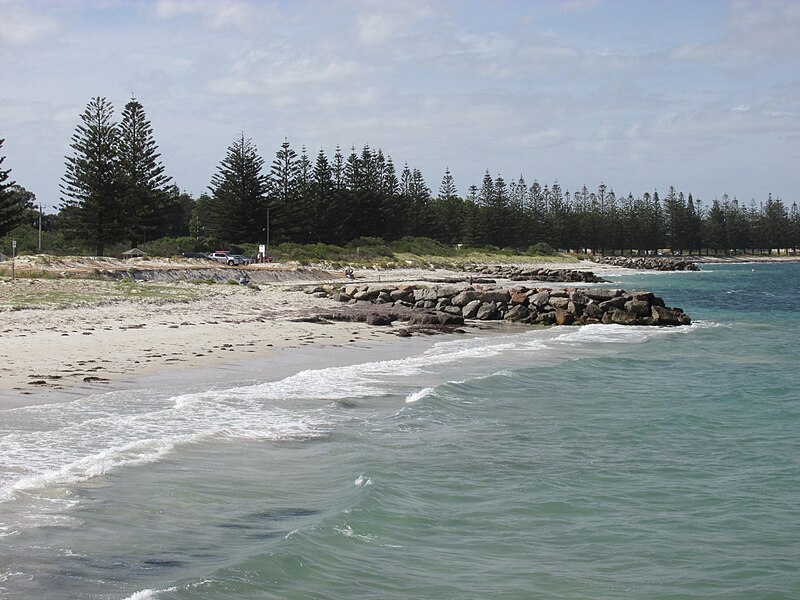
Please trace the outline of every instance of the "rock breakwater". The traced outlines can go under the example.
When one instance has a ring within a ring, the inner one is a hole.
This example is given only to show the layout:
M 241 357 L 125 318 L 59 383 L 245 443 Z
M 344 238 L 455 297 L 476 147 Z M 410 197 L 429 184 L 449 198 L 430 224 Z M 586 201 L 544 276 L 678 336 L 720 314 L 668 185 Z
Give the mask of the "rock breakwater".
M 476 267 L 471 271 L 487 276 L 514 281 L 535 281 L 559 283 L 606 283 L 606 280 L 596 275 L 591 271 L 587 271 L 571 269 L 541 268 L 528 267 L 515 265 L 495 265 Z
M 597 257 L 592 260 L 597 263 L 639 270 L 676 271 L 698 271 L 700 270 L 694 262 L 688 260 L 665 257 L 636 257 L 614 256 L 606 256 L 604 257 Z
M 409 285 L 354 284 L 342 286 L 325 285 L 306 288 L 306 292 L 320 298 L 331 298 L 345 305 L 338 316 L 343 318 L 348 310 L 360 320 L 386 325 L 396 320 L 408 321 L 412 325 L 435 325 L 458 326 L 469 320 L 487 321 L 501 320 L 543 325 L 569 325 L 608 324 L 662 326 L 689 325 L 692 319 L 679 308 L 666 306 L 663 299 L 648 291 L 627 291 L 616 289 L 584 288 L 566 288 L 562 289 L 521 287 L 505 288 L 459 284 L 431 286 Z

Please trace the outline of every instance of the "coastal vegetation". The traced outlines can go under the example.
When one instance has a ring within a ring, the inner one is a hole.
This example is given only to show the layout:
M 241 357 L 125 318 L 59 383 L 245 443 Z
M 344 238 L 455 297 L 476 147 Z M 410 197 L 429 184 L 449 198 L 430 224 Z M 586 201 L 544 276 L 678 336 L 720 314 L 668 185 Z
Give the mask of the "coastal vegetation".
M 593 191 L 585 186 L 573 191 L 562 189 L 558 182 L 528 184 L 524 176 L 507 180 L 486 170 L 479 185 L 472 184 L 459 194 L 453 173 L 447 168 L 436 193 L 429 187 L 420 170 L 405 163 L 399 168 L 380 148 L 335 148 L 331 157 L 321 148 L 313 158 L 304 146 L 297 152 L 285 138 L 268 169 L 255 144 L 242 132 L 232 141 L 205 191 L 196 198 L 180 190 L 166 173 L 144 107 L 134 97 L 125 105 L 120 123 L 114 121 L 114 105 L 100 96 L 89 101 L 72 138 L 61 184 L 62 198 L 58 213 L 45 215 L 36 210 L 36 196 L 10 180 L 10 169 L 0 169 L 0 251 L 9 252 L 11 238 L 18 240 L 18 253 L 32 253 L 42 249 L 52 254 L 117 254 L 135 245 L 151 255 L 166 256 L 227 248 L 251 254 L 263 243 L 276 258 L 304 261 L 396 261 L 406 255 L 459 259 L 474 249 L 493 255 L 551 255 L 561 251 L 601 255 L 674 253 L 679 254 L 795 253 L 800 244 L 800 209 L 768 194 L 765 200 L 744 202 L 726 195 L 706 201 L 671 186 L 663 193 L 619 194 L 602 181 Z

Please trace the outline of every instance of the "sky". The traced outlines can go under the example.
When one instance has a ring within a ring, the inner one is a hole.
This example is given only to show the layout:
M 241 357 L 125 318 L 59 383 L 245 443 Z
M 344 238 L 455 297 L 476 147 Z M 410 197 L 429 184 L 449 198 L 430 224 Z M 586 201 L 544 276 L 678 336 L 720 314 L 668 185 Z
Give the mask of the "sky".
M 59 185 L 79 117 L 92 97 L 105 97 L 115 106 L 117 118 L 132 95 L 141 102 L 152 125 L 162 161 L 175 184 L 195 197 L 204 192 L 229 145 L 244 132 L 269 166 L 285 137 L 298 153 L 304 145 L 313 159 L 322 147 L 330 158 L 336 146 L 381 148 L 397 165 L 420 169 L 435 195 L 448 167 L 462 196 L 488 172 L 509 181 L 520 178 L 572 190 L 604 183 L 618 194 L 666 191 L 670 185 L 708 204 L 725 193 L 744 202 L 778 196 L 789 206 L 800 197 L 800 2 L 637 0 L 460 1 L 372 0 L 285 1 L 237 0 L 0 0 L 0 137 L 6 140 L 0 152 L 15 181 L 36 194 L 46 211 L 61 204 Z

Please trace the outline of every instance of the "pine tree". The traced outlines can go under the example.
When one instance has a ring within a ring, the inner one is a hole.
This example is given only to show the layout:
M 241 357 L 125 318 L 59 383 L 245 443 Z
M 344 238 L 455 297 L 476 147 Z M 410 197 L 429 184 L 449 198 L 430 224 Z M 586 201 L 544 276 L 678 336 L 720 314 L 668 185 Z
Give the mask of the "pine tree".
M 285 138 L 272 164 L 269 177 L 269 205 L 271 212 L 272 231 L 276 240 L 294 240 L 298 233 L 299 204 L 298 200 L 299 182 L 299 167 L 297 154 L 291 147 L 287 139 Z
M 25 205 L 20 200 L 19 195 L 15 193 L 15 182 L 9 180 L 9 175 L 12 169 L 3 169 L 1 164 L 5 161 L 5 156 L 0 155 L 0 238 L 13 229 L 22 222 L 25 214 Z M 0 150 L 5 140 L 0 137 Z
M 315 162 L 311 176 L 310 188 L 311 198 L 310 211 L 312 219 L 312 237 L 318 242 L 336 243 L 340 241 L 341 233 L 339 229 L 338 209 L 336 205 L 336 194 L 331 166 L 323 150 L 320 149 Z
M 438 198 L 441 200 L 447 200 L 457 196 L 457 190 L 455 186 L 454 179 L 448 167 L 447 167 L 442 179 L 439 190 Z
M 119 127 L 112 120 L 114 107 L 104 98 L 97 97 L 91 100 L 81 117 L 82 124 L 77 127 L 70 146 L 74 152 L 73 157 L 67 157 L 65 174 L 60 185 L 62 196 L 61 208 L 65 229 L 73 236 L 95 247 L 97 255 L 102 255 L 107 244 L 118 241 L 125 231 L 126 219 L 125 206 L 121 199 L 120 174 L 118 155 Z
M 142 105 L 133 97 L 125 106 L 120 125 L 119 152 L 119 165 L 128 221 L 128 233 L 133 240 L 147 238 L 147 231 L 157 235 L 169 229 L 169 217 L 174 216 L 175 208 L 170 201 L 175 198 L 167 194 L 170 177 L 164 174 L 165 168 L 159 160 L 160 155 L 154 139 L 152 127 L 146 116 Z
M 458 196 L 453 176 L 448 167 L 443 175 L 438 194 L 432 205 L 434 228 L 431 236 L 444 243 L 451 244 L 456 244 L 461 241 L 462 223 L 465 216 L 464 202 Z
M 268 188 L 267 178 L 262 172 L 264 161 L 259 155 L 256 148 L 250 139 L 246 139 L 243 132 L 228 148 L 226 156 L 218 166 L 209 186 L 211 197 L 208 208 L 209 227 L 218 240 L 237 243 L 258 241 L 262 238 Z
M 725 216 L 725 211 L 717 198 L 715 198 L 708 213 L 704 226 L 704 241 L 707 248 L 711 248 L 718 254 L 720 249 L 724 249 L 724 252 L 727 256 L 728 250 Z
M 312 231 L 314 227 L 314 219 L 311 196 L 312 165 L 304 144 L 297 162 L 296 193 L 296 204 L 293 211 L 294 223 L 294 239 L 299 243 L 309 243 L 313 241 L 317 241 Z
M 431 235 L 432 223 L 432 217 L 430 209 L 430 196 L 431 192 L 426 183 L 419 169 L 414 168 L 411 173 L 408 188 L 409 216 L 410 234 L 414 236 L 427 236 Z

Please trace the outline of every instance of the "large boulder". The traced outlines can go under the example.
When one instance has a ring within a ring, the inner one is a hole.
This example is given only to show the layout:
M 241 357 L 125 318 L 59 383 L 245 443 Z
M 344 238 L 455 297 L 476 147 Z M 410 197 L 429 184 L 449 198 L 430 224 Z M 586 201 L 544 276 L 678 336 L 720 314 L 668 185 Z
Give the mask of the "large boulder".
M 353 294 L 353 298 L 357 300 L 364 301 L 371 301 L 375 299 L 379 295 L 368 290 L 359 290 Z
M 537 322 L 544 324 L 552 324 L 556 322 L 556 311 L 548 311 L 544 312 L 538 314 Z
M 507 310 L 504 315 L 504 319 L 508 321 L 523 321 L 527 319 L 530 315 L 530 311 L 526 307 L 521 304 L 516 304 Z
M 528 303 L 529 291 L 525 288 L 517 288 L 510 290 L 510 304 L 515 305 L 525 305 Z
M 588 319 L 601 319 L 604 313 L 600 308 L 596 302 L 591 302 L 585 306 L 584 311 L 584 316 Z
M 540 291 L 534 294 L 529 297 L 529 305 L 541 310 L 542 309 L 549 304 L 550 299 L 550 295 L 548 291 L 544 290 L 545 291 Z
M 691 323 L 691 319 L 679 309 L 672 309 L 657 305 L 653 305 L 651 308 L 651 316 L 657 325 L 675 326 L 678 325 L 687 325 Z
M 621 295 L 621 290 L 617 290 L 598 288 L 587 288 L 580 291 L 589 298 L 597 302 L 603 302 Z
M 464 321 L 463 317 L 445 313 L 421 312 L 416 312 L 409 317 L 408 325 L 427 326 L 448 326 L 463 325 Z
M 482 303 L 478 309 L 475 318 L 481 320 L 490 320 L 496 318 L 498 314 L 497 305 L 493 302 L 486 303 Z
M 616 324 L 627 325 L 632 325 L 636 324 L 637 320 L 637 315 L 622 309 L 617 308 L 612 311 L 611 316 L 611 322 Z
M 555 315 L 555 322 L 559 325 L 571 325 L 575 320 L 575 316 L 563 308 L 556 308 Z
M 471 288 L 465 284 L 446 284 L 440 285 L 435 287 L 435 292 L 438 298 L 450 298 L 464 291 Z
M 633 314 L 638 317 L 647 317 L 651 316 L 651 310 L 650 305 L 646 300 L 628 300 L 624 305 L 624 309 L 629 313 Z
M 586 304 L 570 300 L 567 306 L 567 311 L 572 314 L 576 317 L 581 317 L 584 313 L 584 311 Z
M 431 301 L 435 302 L 438 297 L 435 289 L 429 288 L 418 288 L 413 291 L 415 301 Z
M 471 288 L 462 291 L 457 294 L 451 298 L 451 304 L 457 306 L 464 307 L 474 301 L 479 299 L 481 293 Z
M 464 318 L 469 319 L 475 319 L 480 308 L 482 303 L 476 299 L 462 307 L 462 314 Z
M 485 290 L 481 292 L 478 298 L 484 303 L 508 303 L 510 299 L 510 292 L 506 289 L 495 289 L 493 290 Z
M 404 301 L 413 300 L 413 292 L 408 290 L 396 289 L 390 292 L 389 294 L 392 300 L 396 302 L 396 301 L 400 300 Z
M 618 296 L 611 299 L 604 301 L 600 302 L 599 307 L 604 312 L 610 312 L 616 309 L 622 309 L 624 306 L 627 299 L 625 296 Z

